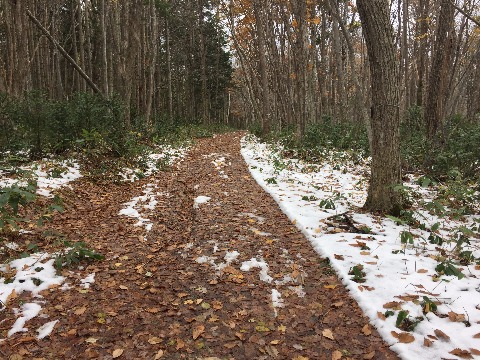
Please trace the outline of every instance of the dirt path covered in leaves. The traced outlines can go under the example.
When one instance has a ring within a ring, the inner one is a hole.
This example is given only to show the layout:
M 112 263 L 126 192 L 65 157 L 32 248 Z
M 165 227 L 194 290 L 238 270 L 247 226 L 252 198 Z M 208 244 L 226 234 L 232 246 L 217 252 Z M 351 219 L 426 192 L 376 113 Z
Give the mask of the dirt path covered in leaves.
M 51 226 L 72 240 L 81 240 L 107 257 L 104 261 L 92 263 L 82 270 L 64 269 L 63 274 L 72 288 L 65 290 L 54 289 L 44 292 L 43 316 L 59 321 L 49 338 L 36 340 L 34 330 L 42 324 L 42 318 L 34 318 L 25 325 L 32 331 L 16 334 L 0 345 L 0 357 L 16 359 L 110 359 L 114 357 L 131 359 L 397 359 L 370 325 L 326 261 L 317 255 L 303 236 L 279 209 L 275 202 L 253 180 L 240 154 L 240 133 L 230 133 L 199 141 L 183 162 L 171 170 L 132 184 L 98 185 L 81 180 L 74 185 L 74 190 L 63 191 L 66 212 L 56 216 Z M 157 202 L 142 214 L 152 226 L 149 232 L 143 226 L 133 226 L 138 221 L 118 214 L 131 198 L 142 195 L 145 188 L 150 188 Z M 79 286 L 80 280 L 95 272 L 95 281 L 87 290 Z M 6 331 L 15 319 L 6 319 L 0 325 L 0 330 Z

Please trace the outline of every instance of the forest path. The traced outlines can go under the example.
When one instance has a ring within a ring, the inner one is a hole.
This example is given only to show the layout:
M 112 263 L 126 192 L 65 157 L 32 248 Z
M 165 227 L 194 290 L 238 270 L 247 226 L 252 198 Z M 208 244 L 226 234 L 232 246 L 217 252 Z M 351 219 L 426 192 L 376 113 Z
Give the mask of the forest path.
M 340 359 L 393 359 L 397 358 L 371 326 L 330 267 L 312 248 L 310 244 L 281 211 L 273 199 L 260 188 L 251 176 L 240 152 L 241 133 L 231 133 L 199 140 L 184 161 L 169 171 L 159 173 L 155 177 L 132 183 L 106 186 L 81 180 L 75 184 L 73 190 L 64 191 L 66 212 L 56 216 L 51 226 L 73 240 L 82 240 L 106 256 L 105 260 L 91 264 L 79 274 L 64 269 L 68 284 L 74 285 L 91 273 L 95 273 L 95 281 L 88 290 L 75 286 L 63 291 L 53 289 L 44 294 L 46 302 L 42 313 L 52 320 L 60 319 L 50 337 L 37 341 L 33 332 L 16 334 L 0 345 L 3 356 L 20 358 L 69 359 L 109 359 L 114 357 L 131 359 Z M 144 201 L 152 206 L 141 214 L 151 226 L 135 226 L 136 220 L 119 214 L 125 203 L 140 195 L 145 195 Z M 38 328 L 44 320 L 37 317 L 27 323 L 29 329 Z M 7 319 L 1 327 L 8 327 L 15 319 Z

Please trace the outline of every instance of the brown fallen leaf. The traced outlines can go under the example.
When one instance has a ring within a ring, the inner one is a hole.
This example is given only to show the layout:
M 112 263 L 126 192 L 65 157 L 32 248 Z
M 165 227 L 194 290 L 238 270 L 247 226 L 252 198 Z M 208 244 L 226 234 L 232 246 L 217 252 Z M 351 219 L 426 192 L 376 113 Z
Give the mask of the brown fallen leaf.
M 448 314 L 450 321 L 455 322 L 462 322 L 466 321 L 465 315 L 463 314 L 459 314 L 452 311 L 451 310 Z
M 341 351 L 337 350 L 335 350 L 332 354 L 332 360 L 340 360 L 342 357 L 343 356 Z
M 123 285 L 120 285 L 119 288 L 123 290 L 128 290 L 128 287 Z
M 480 356 L 480 350 L 474 348 L 470 348 L 471 354 L 478 356 Z
M 418 271 L 417 269 L 417 273 L 426 273 L 429 271 L 425 269 L 419 269 Z
M 480 333 L 478 333 L 474 335 L 473 338 L 479 339 L 480 337 Z
M 437 337 L 446 341 L 449 341 L 450 339 L 450 337 L 442 331 L 438 329 L 435 329 L 434 332 Z
M 391 331 L 392 336 L 393 336 L 398 339 L 400 343 L 410 343 L 414 341 L 415 339 L 416 338 L 412 335 L 406 332 L 398 333 L 394 331 Z
M 121 356 L 123 354 L 124 350 L 122 349 L 115 349 L 112 354 L 112 355 L 113 358 L 117 358 Z
M 383 308 L 388 309 L 400 309 L 400 305 L 404 303 L 403 302 L 399 302 L 394 301 L 386 303 L 383 306 Z
M 185 347 L 185 342 L 183 340 L 179 339 L 177 339 L 176 342 L 177 343 L 176 346 L 176 350 L 179 350 Z
M 196 340 L 205 330 L 205 326 L 201 325 L 197 325 L 193 330 L 193 336 L 192 334 L 193 340 Z
M 363 331 L 364 335 L 368 336 L 371 335 L 372 332 L 369 326 L 369 324 L 367 324 L 362 328 L 362 333 Z
M 155 313 L 153 314 L 160 312 L 160 309 L 158 308 L 149 308 L 145 310 L 150 313 Z
M 76 309 L 74 313 L 76 315 L 80 315 L 84 314 L 87 308 L 84 305 L 83 307 Z
M 329 329 L 325 329 L 322 331 L 322 335 L 327 338 L 333 340 L 334 340 L 333 332 Z
M 16 291 L 14 288 L 9 295 L 7 297 L 5 304 L 8 305 L 10 301 L 14 300 L 17 296 Z
M 361 250 L 360 255 L 365 256 L 370 255 L 370 252 L 366 251 L 362 251 Z
M 337 308 L 338 308 L 344 305 L 344 302 L 342 301 L 338 301 L 340 302 L 333 303 L 333 306 Z
M 342 255 L 334 254 L 335 259 L 343 261 L 344 259 L 344 257 Z
M 164 351 L 163 350 L 159 350 L 156 355 L 155 354 L 154 360 L 158 360 L 163 357 L 164 353 Z
M 426 338 L 424 338 L 423 346 L 427 347 L 431 347 L 433 345 L 433 341 L 430 340 Z
M 363 359 L 368 360 L 370 360 L 374 358 L 375 356 L 375 350 L 371 352 L 364 355 L 363 358 Z
M 448 353 L 464 359 L 473 359 L 473 357 L 469 351 L 468 350 L 464 350 L 457 348 L 456 348 Z
M 380 319 L 385 321 L 386 319 L 386 317 L 382 312 L 378 311 L 377 314 L 378 318 L 380 318 Z

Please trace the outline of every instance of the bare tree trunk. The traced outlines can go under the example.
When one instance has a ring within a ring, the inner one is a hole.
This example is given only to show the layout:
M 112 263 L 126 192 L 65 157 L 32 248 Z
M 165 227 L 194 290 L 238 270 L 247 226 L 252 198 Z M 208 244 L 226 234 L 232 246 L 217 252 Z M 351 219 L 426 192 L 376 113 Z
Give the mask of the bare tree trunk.
M 256 32 L 258 45 L 259 61 L 260 65 L 259 69 L 261 78 L 262 104 L 261 109 L 263 134 L 269 134 L 271 125 L 270 120 L 270 100 L 268 76 L 266 53 L 265 32 L 263 25 L 265 23 L 264 18 L 264 8 L 262 0 L 254 0 L 253 2 L 255 19 Z
M 425 118 L 427 129 L 427 137 L 431 143 L 439 144 L 437 135 L 442 123 L 442 116 L 444 113 L 445 100 L 447 89 L 449 67 L 451 64 L 451 52 L 448 45 L 449 37 L 453 31 L 454 9 L 449 0 L 441 0 L 441 7 L 437 27 L 435 45 L 429 79 L 429 83 L 425 113 Z
M 398 215 L 402 207 L 402 200 L 400 194 L 394 190 L 394 186 L 401 184 L 401 176 L 399 116 L 399 89 L 398 66 L 393 35 L 393 30 L 390 20 L 390 6 L 388 0 L 358 0 L 357 4 L 361 20 L 369 58 L 372 86 L 372 109 L 371 119 L 372 141 L 371 151 L 372 155 L 371 176 L 367 199 L 365 206 L 368 210 L 386 212 Z

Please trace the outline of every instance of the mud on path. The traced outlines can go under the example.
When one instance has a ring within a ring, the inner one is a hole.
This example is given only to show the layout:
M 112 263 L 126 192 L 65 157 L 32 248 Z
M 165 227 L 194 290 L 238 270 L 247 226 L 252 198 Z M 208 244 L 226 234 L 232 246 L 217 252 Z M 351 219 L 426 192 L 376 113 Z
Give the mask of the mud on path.
M 37 317 L 26 323 L 29 332 L 16 334 L 0 345 L 0 357 L 16 359 L 110 359 L 115 356 L 126 359 L 340 359 L 397 359 L 370 325 L 326 261 L 318 256 L 304 237 L 280 210 L 275 202 L 253 180 L 240 154 L 240 133 L 230 133 L 198 141 L 185 160 L 171 170 L 132 184 L 101 186 L 81 180 L 75 183 L 73 190 L 64 191 L 65 213 L 56 216 L 50 226 L 72 240 L 81 240 L 107 257 L 104 261 L 92 263 L 82 270 L 67 269 L 62 272 L 71 288 L 66 290 L 54 289 L 44 292 L 43 317 L 59 321 L 50 336 L 42 340 L 35 339 L 35 331 L 45 320 Z M 156 203 L 142 214 L 151 226 L 151 232 L 143 226 L 134 226 L 137 221 L 119 214 L 125 203 L 146 191 L 156 195 Z M 87 290 L 78 286 L 81 279 L 95 272 L 95 281 Z M 15 319 L 4 318 L 0 325 L 0 331 L 7 331 Z

